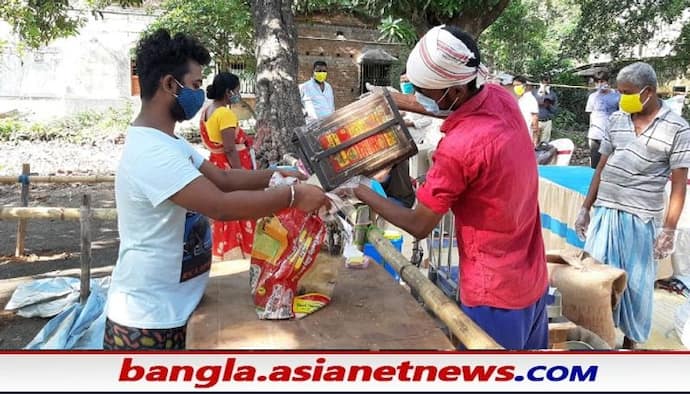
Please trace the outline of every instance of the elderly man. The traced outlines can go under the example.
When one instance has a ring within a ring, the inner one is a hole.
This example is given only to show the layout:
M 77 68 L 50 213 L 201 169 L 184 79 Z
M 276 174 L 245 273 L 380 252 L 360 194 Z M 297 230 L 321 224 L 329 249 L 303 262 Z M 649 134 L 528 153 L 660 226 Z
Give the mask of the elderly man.
M 621 110 L 611 115 L 600 146 L 601 157 L 590 186 L 589 192 L 575 224 L 579 236 L 583 239 L 588 228 L 585 249 L 596 260 L 627 271 L 628 285 L 621 301 L 614 312 L 614 321 L 625 334 L 623 347 L 632 348 L 637 343 L 647 341 L 651 328 L 653 289 L 656 266 L 655 261 L 672 253 L 676 226 L 685 200 L 687 176 L 690 163 L 690 129 L 686 121 L 669 109 L 657 96 L 657 80 L 655 72 L 649 64 L 638 62 L 622 68 L 617 77 Z M 664 218 L 664 190 L 670 174 L 672 183 L 669 206 Z M 593 205 L 595 209 L 591 226 L 589 211 Z
M 410 54 L 407 64 L 407 76 L 416 91 L 415 96 L 403 95 L 395 96 L 401 109 L 424 112 L 446 118 L 440 130 L 446 134 L 439 144 L 425 182 L 417 192 L 418 204 L 414 209 L 407 209 L 385 200 L 364 185 L 354 186 L 353 194 L 390 222 L 422 240 L 430 233 L 449 209 L 455 214 L 461 264 L 459 297 L 463 311 L 499 343 L 507 349 L 535 349 L 548 347 L 548 328 L 545 302 L 547 274 L 537 199 L 538 176 L 532 143 L 516 101 L 506 90 L 495 84 L 484 84 L 486 69 L 480 62 L 480 53 L 474 40 L 460 29 L 450 26 L 436 26 L 425 35 Z

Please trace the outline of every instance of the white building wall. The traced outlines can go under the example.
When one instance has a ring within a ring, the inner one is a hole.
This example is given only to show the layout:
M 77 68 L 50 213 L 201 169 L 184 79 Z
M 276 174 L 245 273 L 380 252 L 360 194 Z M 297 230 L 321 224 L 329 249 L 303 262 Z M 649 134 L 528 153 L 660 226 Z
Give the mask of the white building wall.
M 41 119 L 89 110 L 98 110 L 110 107 L 120 107 L 139 99 L 131 95 L 130 63 L 134 47 L 140 34 L 156 17 L 136 10 L 112 10 L 104 12 L 103 19 L 94 19 L 89 13 L 87 23 L 77 36 L 57 40 L 38 50 L 21 50 L 8 24 L 0 21 L 0 41 L 4 40 L 9 43 L 0 52 L 0 112 L 16 110 L 32 115 L 31 119 Z

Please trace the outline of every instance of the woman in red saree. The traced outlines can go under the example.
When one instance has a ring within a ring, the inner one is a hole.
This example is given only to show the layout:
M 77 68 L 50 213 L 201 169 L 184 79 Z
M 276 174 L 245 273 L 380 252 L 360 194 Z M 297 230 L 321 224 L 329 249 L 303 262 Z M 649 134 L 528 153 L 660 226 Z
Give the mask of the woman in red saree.
M 207 87 L 207 97 L 214 101 L 202 111 L 200 123 L 200 132 L 203 143 L 210 152 L 210 161 L 220 169 L 241 168 L 249 170 L 253 169 L 253 164 L 250 152 L 252 141 L 238 125 L 238 119 L 234 112 L 230 109 L 230 105 L 240 101 L 238 76 L 227 72 L 220 72 L 214 79 L 213 83 Z M 226 260 L 240 258 L 248 258 L 251 254 L 254 232 L 255 222 L 250 220 L 239 221 L 214 221 L 212 235 L 214 260 Z

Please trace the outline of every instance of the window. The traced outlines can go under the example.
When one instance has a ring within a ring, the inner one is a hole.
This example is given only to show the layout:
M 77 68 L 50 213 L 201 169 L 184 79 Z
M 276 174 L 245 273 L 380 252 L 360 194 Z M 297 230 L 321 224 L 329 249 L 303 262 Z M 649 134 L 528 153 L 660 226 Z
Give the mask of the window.
M 132 96 L 139 96 L 140 94 L 139 78 L 137 73 L 136 60 L 131 58 L 130 65 L 130 90 Z
M 360 66 L 360 94 L 363 94 L 367 92 L 366 83 L 379 86 L 391 86 L 391 81 L 390 74 L 391 68 L 390 64 L 373 63 L 367 62 L 362 62 Z
M 255 73 L 249 71 L 244 63 L 234 63 L 230 65 L 230 72 L 238 76 L 240 80 L 240 94 L 255 94 L 255 83 L 256 77 Z

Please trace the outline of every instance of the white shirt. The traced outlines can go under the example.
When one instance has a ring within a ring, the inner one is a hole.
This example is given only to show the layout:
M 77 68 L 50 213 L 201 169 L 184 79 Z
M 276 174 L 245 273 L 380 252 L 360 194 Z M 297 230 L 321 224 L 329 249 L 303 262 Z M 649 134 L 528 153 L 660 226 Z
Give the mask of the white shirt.
M 539 106 L 537 100 L 531 92 L 525 92 L 518 100 L 520 110 L 526 123 L 529 134 L 532 135 L 531 131 L 532 129 L 532 121 L 533 115 L 538 115 L 539 110 Z
M 620 94 L 614 90 L 607 90 L 606 93 L 598 90 L 589 95 L 586 105 L 585 111 L 590 113 L 590 126 L 588 132 L 588 139 L 601 140 L 604 138 L 604 134 L 607 128 L 610 116 L 619 109 Z
M 334 100 L 334 94 L 331 86 L 328 82 L 324 82 L 324 89 L 322 91 L 320 86 L 313 78 L 299 86 L 302 103 L 307 115 L 307 120 L 317 120 L 325 117 L 333 113 L 335 109 Z
M 202 297 L 207 283 L 211 260 L 210 229 L 205 218 L 191 233 L 190 239 L 203 240 L 197 243 L 191 241 L 185 244 L 185 226 L 189 224 L 186 209 L 175 204 L 169 198 L 201 175 L 198 169 L 205 159 L 183 138 L 174 138 L 156 129 L 140 127 L 129 127 L 122 155 L 116 176 L 115 187 L 120 244 L 117 264 L 113 271 L 106 309 L 107 317 L 118 324 L 137 328 L 156 329 L 176 328 L 184 325 Z

